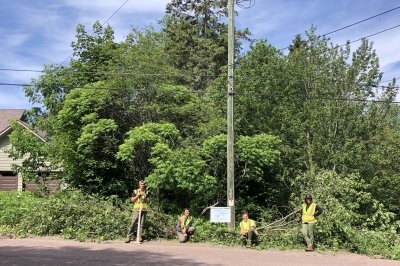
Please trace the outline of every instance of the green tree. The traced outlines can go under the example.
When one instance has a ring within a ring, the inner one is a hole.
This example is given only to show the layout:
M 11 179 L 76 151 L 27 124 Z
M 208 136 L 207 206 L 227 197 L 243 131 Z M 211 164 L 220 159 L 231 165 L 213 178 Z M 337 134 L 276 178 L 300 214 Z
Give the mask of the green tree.
M 69 184 L 91 193 L 108 194 L 122 192 L 128 181 L 124 179 L 123 165 L 119 165 L 115 157 L 115 153 L 124 133 L 119 130 L 118 123 L 118 114 L 121 113 L 121 107 L 112 99 L 118 97 L 117 92 L 98 88 L 106 86 L 104 83 L 97 83 L 73 90 L 67 95 L 62 108 L 57 115 L 57 122 L 54 126 L 56 129 L 53 135 L 53 148 L 57 152 L 56 156 L 62 164 L 66 179 Z
M 12 132 L 9 136 L 11 144 L 12 144 L 11 149 L 7 150 L 8 156 L 14 160 L 22 160 L 22 164 L 13 164 L 12 169 L 17 173 L 23 174 L 22 175 L 24 183 L 30 181 L 41 185 L 41 187 L 46 193 L 46 182 L 50 179 L 61 177 L 59 173 L 60 167 L 61 166 L 49 160 L 51 159 L 49 146 L 45 141 L 45 140 L 36 136 L 34 132 L 15 121 L 11 123 Z
M 191 88 L 197 90 L 204 90 L 215 78 L 221 74 L 227 63 L 227 25 L 224 20 L 227 16 L 227 0 L 173 0 L 167 5 L 166 12 L 166 16 L 163 21 L 164 30 L 166 37 L 166 49 L 170 63 L 183 72 L 183 75 L 180 81 Z M 241 31 L 237 29 L 236 34 L 239 39 L 246 39 L 249 34 L 248 30 Z M 239 51 L 241 42 L 237 42 L 237 50 Z
M 251 136 L 239 136 L 236 141 L 235 160 L 235 194 L 238 201 L 238 208 L 244 208 L 248 210 L 252 206 L 257 206 L 256 209 L 265 204 L 266 197 L 276 198 L 275 189 L 272 184 L 276 175 L 276 171 L 280 161 L 281 150 L 281 141 L 278 137 L 262 133 Z M 214 202 L 225 202 L 226 198 L 226 135 L 217 135 L 204 141 L 202 148 L 203 157 L 207 163 L 207 170 L 210 175 L 218 177 L 217 183 L 218 187 L 214 195 L 210 200 Z M 259 215 L 259 209 L 257 209 L 255 215 Z

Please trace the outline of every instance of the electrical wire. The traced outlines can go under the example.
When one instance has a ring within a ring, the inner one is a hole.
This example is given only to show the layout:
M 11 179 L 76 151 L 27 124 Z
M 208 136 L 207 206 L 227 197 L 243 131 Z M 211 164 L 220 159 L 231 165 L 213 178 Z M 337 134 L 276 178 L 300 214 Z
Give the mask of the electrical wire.
M 83 89 L 114 90 L 120 90 L 123 88 L 109 87 L 98 87 L 94 86 L 82 87 L 77 86 L 79 87 L 74 87 L 74 89 Z M 6 83 L 0 82 L 0 86 L 5 86 L 26 87 L 33 87 L 35 86 L 31 84 L 17 83 Z M 173 91 L 175 90 L 170 90 L 167 92 L 187 93 L 185 92 L 192 93 L 196 93 L 200 94 L 209 93 L 214 93 L 216 92 L 204 91 L 197 91 L 193 90 L 183 91 L 179 90 Z M 368 85 L 369 87 L 387 89 L 400 89 L 400 86 L 393 86 L 373 85 Z M 154 89 L 146 89 L 142 88 L 144 89 L 134 89 L 134 91 L 154 91 Z M 235 92 L 235 94 L 243 94 L 241 95 L 248 94 L 248 93 L 241 93 Z M 252 94 L 263 94 L 260 92 L 256 93 L 252 92 L 249 92 Z M 355 84 L 361 86 L 366 86 L 366 84 Z M 221 92 L 224 93 L 226 92 Z
M 256 0 L 236 0 L 236 4 L 243 9 L 248 9 L 252 8 L 255 4 Z M 246 5 L 242 4 L 244 3 L 249 3 Z
M 129 0 L 126 0 L 112 15 L 104 22 L 100 25 L 103 26 L 118 12 Z
M 118 11 L 130 0 L 126 0 L 112 15 L 101 24 L 101 26 L 104 26 Z M 69 56 L 60 63 L 60 65 L 64 64 L 68 59 L 72 58 L 72 55 Z
M 332 34 L 337 32 L 351 27 L 367 21 L 385 14 L 389 13 L 398 9 L 400 9 L 400 6 L 399 6 L 397 7 L 396 7 L 378 14 L 362 20 L 356 22 L 340 28 L 336 29 L 324 34 L 320 35 L 322 37 Z
M 318 35 L 317 38 L 324 37 L 326 36 L 337 32 L 351 27 L 359 24 L 372 19 L 383 15 L 389 13 L 398 9 L 400 9 L 400 6 L 399 6 L 383 12 L 367 18 L 353 23 L 348 25 L 331 31 L 321 35 Z M 287 46 L 287 47 L 279 49 L 281 51 L 288 49 L 291 46 Z
M 226 75 L 207 75 L 209 74 L 201 75 L 189 75 L 181 73 L 144 73 L 117 72 L 106 72 L 84 71 L 72 71 L 73 73 L 82 74 L 93 74 L 114 75 L 129 76 L 133 77 L 137 76 L 142 77 L 187 77 L 198 77 L 209 78 L 214 77 L 212 78 L 226 77 Z M 392 79 L 385 81 L 380 81 L 376 84 L 364 83 L 360 82 L 356 85 L 363 86 L 367 86 L 377 88 L 391 88 L 394 86 L 384 85 L 376 85 L 378 84 L 392 81 Z M 24 72 L 35 72 L 44 73 L 46 72 L 41 70 L 25 69 L 20 69 L 0 68 L 0 71 Z M 251 80 L 251 81 L 259 79 L 259 76 L 253 76 L 237 74 L 235 76 L 237 81 Z M 13 86 L 34 86 L 30 84 L 10 83 L 0 83 L 0 86 L 6 86 L 4 85 Z M 349 82 L 345 79 L 334 79 L 319 77 L 323 80 L 329 82 Z M 287 81 L 287 78 L 269 78 L 264 81 L 273 81 L 278 82 L 283 81 Z M 292 79 L 291 82 L 310 82 L 310 79 Z
M 78 71 L 65 69 L 72 73 L 85 74 L 92 74 L 115 75 L 119 75 L 124 76 L 122 75 L 133 76 L 168 76 L 172 77 L 175 76 L 188 77 L 192 77 L 195 75 L 184 73 L 143 73 L 121 72 L 109 72 L 105 71 L 101 72 L 93 71 Z M 340 47 L 366 39 L 400 27 L 400 24 L 395 26 L 388 28 L 382 30 L 363 37 L 359 38 L 355 40 L 348 41 L 343 44 L 337 46 Z M 45 70 L 25 69 L 2 68 L 0 68 L 0 71 L 21 72 L 28 72 L 45 73 Z M 204 75 L 196 75 L 196 77 L 200 76 L 201 77 L 215 77 L 213 78 L 222 77 L 226 75 L 203 74 Z
M 361 40 L 366 39 L 370 37 L 375 36 L 388 31 L 396 28 L 400 27 L 400 24 L 397 25 L 390 28 L 385 29 L 375 33 L 369 35 L 364 37 L 362 37 L 356 40 L 350 41 L 347 42 L 347 43 L 340 45 L 340 47 L 351 43 L 357 42 Z

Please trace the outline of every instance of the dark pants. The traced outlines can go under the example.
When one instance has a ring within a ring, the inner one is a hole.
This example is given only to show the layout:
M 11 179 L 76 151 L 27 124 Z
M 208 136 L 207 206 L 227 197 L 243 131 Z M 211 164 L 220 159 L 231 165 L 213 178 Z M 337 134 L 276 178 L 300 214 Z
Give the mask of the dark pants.
M 241 243 L 244 245 L 248 244 L 247 243 L 247 241 L 250 241 L 252 245 L 253 244 L 256 242 L 257 236 L 253 229 L 250 229 L 246 235 L 242 235 L 240 238 Z
M 138 226 L 137 226 L 139 215 L 139 211 L 133 211 L 131 224 L 128 230 L 127 238 L 131 240 L 133 235 L 136 239 L 137 230 Z M 143 232 L 143 228 L 146 218 L 147 212 L 142 210 L 141 215 L 140 234 L 139 233 L 140 237 L 139 241 L 142 241 L 141 234 Z

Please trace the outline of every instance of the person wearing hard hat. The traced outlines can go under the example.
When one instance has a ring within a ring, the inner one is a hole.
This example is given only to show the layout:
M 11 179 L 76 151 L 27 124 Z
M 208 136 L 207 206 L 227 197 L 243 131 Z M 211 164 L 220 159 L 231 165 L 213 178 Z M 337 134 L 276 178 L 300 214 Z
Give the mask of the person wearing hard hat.
M 133 194 L 131 197 L 131 201 L 134 205 L 133 207 L 133 211 L 131 223 L 128 230 L 127 238 L 125 243 L 129 243 L 136 232 L 137 241 L 140 243 L 143 242 L 141 235 L 143 229 L 147 214 L 147 210 L 149 201 L 149 198 L 145 186 L 144 181 L 140 180 L 138 184 L 139 188 L 134 190 Z M 139 232 L 136 231 L 139 230 Z
M 256 227 L 256 223 L 254 220 L 250 219 L 247 211 L 243 211 L 242 214 L 242 220 L 240 223 L 240 240 L 242 244 L 243 245 L 247 245 L 247 241 L 250 241 L 251 245 L 255 244 L 257 240 L 257 235 L 258 235 Z
M 305 196 L 304 203 L 302 204 L 300 214 L 301 214 L 302 230 L 301 230 L 306 242 L 307 246 L 305 250 L 308 251 L 313 251 L 314 241 L 314 230 L 316 222 L 317 222 L 316 217 L 320 215 L 323 211 L 323 209 L 315 203 L 313 201 L 312 196 L 308 194 L 308 195 Z
M 195 232 L 195 228 L 193 225 L 193 219 L 190 213 L 189 209 L 185 208 L 183 212 L 183 215 L 179 217 L 178 222 L 176 227 L 178 238 L 181 244 L 182 243 L 186 243 L 194 233 Z

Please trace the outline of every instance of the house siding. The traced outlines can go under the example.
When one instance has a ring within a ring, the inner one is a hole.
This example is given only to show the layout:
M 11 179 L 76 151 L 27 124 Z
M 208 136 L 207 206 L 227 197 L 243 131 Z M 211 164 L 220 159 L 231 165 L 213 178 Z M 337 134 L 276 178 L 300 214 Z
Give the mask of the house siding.
M 6 136 L 0 137 L 0 172 L 7 171 L 12 171 L 12 164 L 22 164 L 22 160 L 14 160 L 8 157 L 8 154 L 4 151 L 11 148 L 11 144 L 8 135 L 4 135 Z

